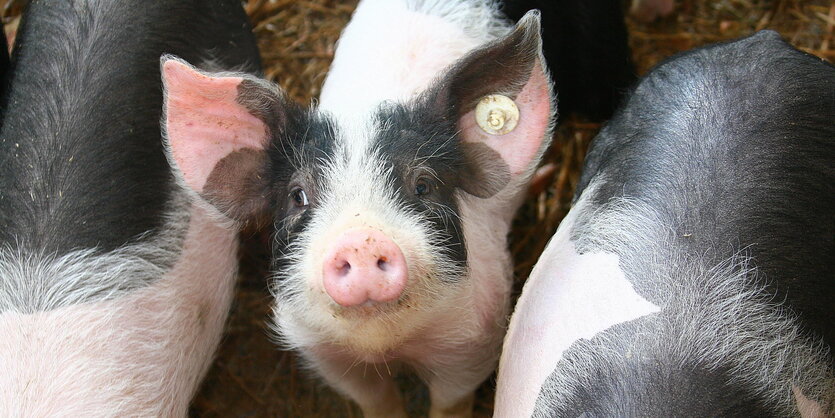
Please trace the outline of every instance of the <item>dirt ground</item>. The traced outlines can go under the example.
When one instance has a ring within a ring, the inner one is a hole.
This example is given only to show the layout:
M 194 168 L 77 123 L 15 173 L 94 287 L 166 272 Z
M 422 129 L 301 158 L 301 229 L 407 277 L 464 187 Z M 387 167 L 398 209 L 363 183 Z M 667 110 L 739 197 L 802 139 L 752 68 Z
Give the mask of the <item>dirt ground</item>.
M 266 289 L 267 232 L 246 230 L 242 235 L 241 278 L 227 330 L 215 362 L 194 401 L 190 415 L 197 417 L 362 417 L 357 408 L 311 377 L 292 352 L 282 351 L 270 341 L 266 324 L 271 300 Z M 652 23 L 643 23 L 628 19 L 630 42 L 638 74 L 643 74 L 661 60 L 677 52 L 715 42 L 744 36 L 761 29 L 775 29 L 795 46 L 831 62 L 835 57 L 833 30 L 835 26 L 835 3 L 829 0 L 677 0 L 675 12 L 670 16 Z M 293 98 L 305 104 L 317 95 L 333 55 L 334 43 L 353 11 L 356 0 L 249 0 L 244 2 L 254 27 L 264 60 L 266 77 L 281 83 Z M 567 211 L 587 145 L 601 126 L 578 117 L 561 115 L 554 142 L 543 163 L 554 163 L 555 170 L 540 190 L 533 190 L 516 218 L 511 236 L 518 290 L 559 222 Z M 406 377 L 400 381 L 409 403 L 409 410 L 415 416 L 426 415 L 426 390 L 413 378 Z M 492 377 L 478 390 L 475 417 L 491 416 L 494 381 Z M 20 9 L 16 3 L 2 10 L 7 34 L 13 34 L 17 26 Z M 0 7 L 9 1 L 0 0 Z

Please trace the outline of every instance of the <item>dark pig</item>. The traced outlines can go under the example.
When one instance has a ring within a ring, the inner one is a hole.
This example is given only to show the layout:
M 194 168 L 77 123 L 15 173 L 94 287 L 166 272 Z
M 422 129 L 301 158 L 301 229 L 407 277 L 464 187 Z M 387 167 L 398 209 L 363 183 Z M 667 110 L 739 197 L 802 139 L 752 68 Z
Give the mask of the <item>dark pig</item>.
M 237 268 L 236 231 L 217 224 L 205 210 L 191 203 L 176 182 L 163 151 L 160 129 L 162 98 L 158 57 L 164 53 L 176 53 L 207 69 L 258 72 L 260 63 L 257 49 L 239 0 L 33 1 L 23 16 L 2 101 L 3 114 L 0 135 L 0 368 L 0 412 L 13 416 L 185 416 L 191 398 L 210 363 L 230 306 Z
M 764 31 L 738 41 L 710 46 L 679 55 L 651 71 L 592 143 L 573 205 L 526 283 L 511 320 L 500 364 L 496 402 L 496 417 L 709 416 L 779 416 L 830 417 L 835 413 L 835 383 L 831 350 L 835 343 L 835 192 L 835 68 L 820 59 L 792 48 L 774 32 Z

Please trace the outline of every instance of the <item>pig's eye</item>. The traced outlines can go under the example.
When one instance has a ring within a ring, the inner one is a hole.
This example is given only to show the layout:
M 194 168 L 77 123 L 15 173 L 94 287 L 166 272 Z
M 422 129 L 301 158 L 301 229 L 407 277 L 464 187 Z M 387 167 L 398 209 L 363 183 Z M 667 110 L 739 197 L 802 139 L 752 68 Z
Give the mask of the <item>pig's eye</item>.
M 427 178 L 421 177 L 416 181 L 415 186 L 415 196 L 424 196 L 432 192 L 432 187 L 431 183 Z
M 296 207 L 301 208 L 307 207 L 309 204 L 308 198 L 304 190 L 300 188 L 296 188 L 291 191 L 290 196 L 293 203 Z

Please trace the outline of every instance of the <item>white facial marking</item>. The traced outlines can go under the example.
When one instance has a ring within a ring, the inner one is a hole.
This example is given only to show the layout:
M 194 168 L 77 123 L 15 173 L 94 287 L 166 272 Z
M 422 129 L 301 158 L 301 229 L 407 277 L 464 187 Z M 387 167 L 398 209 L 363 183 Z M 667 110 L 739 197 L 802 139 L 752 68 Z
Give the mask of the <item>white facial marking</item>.
M 509 133 L 515 129 L 519 120 L 520 113 L 518 108 L 514 101 L 507 96 L 499 95 L 488 95 L 481 99 L 477 105 L 474 113 L 476 121 L 481 129 L 485 132 L 492 135 L 503 135 Z
M 389 0 L 363 0 L 339 39 L 337 51 L 320 95 L 320 109 L 331 113 L 338 119 L 366 119 L 385 101 L 407 101 L 428 88 L 441 72 L 472 49 L 508 31 L 511 27 L 498 19 L 490 19 L 494 9 L 488 2 L 468 2 Z
M 612 326 L 660 311 L 658 307 L 637 294 L 619 266 L 617 255 L 606 253 L 578 254 L 570 237 L 574 221 L 584 205 L 580 202 L 564 220 L 544 252 L 526 283 L 511 320 L 503 351 L 498 379 L 499 391 L 496 396 L 496 417 L 531 416 L 540 388 L 568 348 L 579 339 L 589 339 Z

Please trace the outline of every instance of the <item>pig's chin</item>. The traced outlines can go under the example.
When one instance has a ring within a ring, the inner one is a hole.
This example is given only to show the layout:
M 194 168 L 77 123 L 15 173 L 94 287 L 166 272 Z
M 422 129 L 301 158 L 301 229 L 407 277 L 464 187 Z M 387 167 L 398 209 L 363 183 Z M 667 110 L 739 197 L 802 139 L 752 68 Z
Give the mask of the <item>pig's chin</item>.
M 419 283 L 413 284 L 405 289 L 402 295 L 396 299 L 388 302 L 376 302 L 370 301 L 354 306 L 341 306 L 329 298 L 325 305 L 330 314 L 331 321 L 338 323 L 340 327 L 348 326 L 352 329 L 371 327 L 381 327 L 393 329 L 402 328 L 404 325 L 403 316 L 420 316 L 419 311 L 426 310 L 426 290 L 422 280 L 414 280 Z
M 431 282 L 437 282 L 438 278 L 420 277 L 415 280 L 397 300 L 385 303 L 370 303 L 348 307 L 342 306 L 330 301 L 326 309 L 330 314 L 320 318 L 321 322 L 315 328 L 325 331 L 323 337 L 336 345 L 364 355 L 378 354 L 382 355 L 396 351 L 407 341 L 420 334 L 424 330 L 431 327 L 438 310 L 451 304 L 442 295 L 453 297 L 459 292 L 455 291 L 458 287 L 445 287 L 445 293 L 432 286 Z
M 388 315 L 396 313 L 401 310 L 408 309 L 408 303 L 409 299 L 408 295 L 404 295 L 394 301 L 384 303 L 366 302 L 360 305 L 348 307 L 342 306 L 335 303 L 331 303 L 330 310 L 337 316 L 346 320 L 360 320 L 365 321 L 383 315 Z

